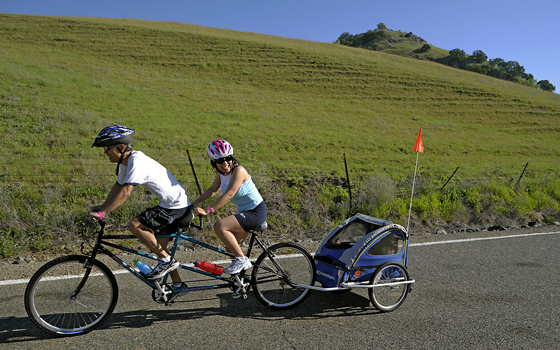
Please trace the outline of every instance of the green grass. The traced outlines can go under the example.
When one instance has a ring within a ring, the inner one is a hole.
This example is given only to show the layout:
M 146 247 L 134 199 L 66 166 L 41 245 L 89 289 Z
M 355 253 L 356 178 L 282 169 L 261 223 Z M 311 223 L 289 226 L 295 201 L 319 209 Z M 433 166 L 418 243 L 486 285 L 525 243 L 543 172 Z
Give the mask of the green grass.
M 213 176 L 204 149 L 212 139 L 224 138 L 233 144 L 238 159 L 270 187 L 270 196 L 280 193 L 278 208 L 289 208 L 310 231 L 320 231 L 346 214 L 341 188 L 321 188 L 323 182 L 344 176 L 343 152 L 347 157 L 350 176 L 357 188 L 374 175 L 393 181 L 398 201 L 375 213 L 401 218 L 417 156 L 412 149 L 418 130 L 422 127 L 425 152 L 419 156 L 418 175 L 430 189 L 440 188 L 456 167 L 460 168 L 449 187 L 497 178 L 506 188 L 516 181 L 526 163 L 530 162 L 524 180 L 535 181 L 537 187 L 558 175 L 560 96 L 431 62 L 333 44 L 319 43 L 166 22 L 110 19 L 0 15 L 0 194 L 5 200 L 0 216 L 2 232 L 28 232 L 39 223 L 44 234 L 74 222 L 77 215 L 102 198 L 115 179 L 114 168 L 98 149 L 89 148 L 97 133 L 106 125 L 120 123 L 137 130 L 134 146 L 163 163 L 187 186 L 190 196 L 195 196 L 193 178 L 184 150 L 189 149 L 203 187 L 208 186 Z M 326 209 L 306 212 L 303 197 Z M 131 218 L 135 208 L 123 209 L 118 219 Z M 139 207 L 154 199 L 139 195 Z M 418 216 L 424 215 L 425 209 L 416 208 Z M 309 184 L 319 178 L 317 189 Z M 333 207 L 327 209 L 330 197 Z

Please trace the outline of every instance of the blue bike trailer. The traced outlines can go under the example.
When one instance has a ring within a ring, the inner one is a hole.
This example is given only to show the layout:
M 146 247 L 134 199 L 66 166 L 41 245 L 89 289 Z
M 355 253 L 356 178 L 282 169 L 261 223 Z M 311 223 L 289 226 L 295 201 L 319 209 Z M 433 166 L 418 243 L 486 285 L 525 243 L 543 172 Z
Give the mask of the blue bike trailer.
M 408 234 L 405 228 L 397 224 L 361 214 L 357 214 L 338 225 L 324 240 L 316 252 L 314 257 L 317 270 L 317 280 L 326 288 L 339 287 L 342 282 L 368 281 L 378 266 L 388 262 L 397 262 L 406 267 L 408 255 Z

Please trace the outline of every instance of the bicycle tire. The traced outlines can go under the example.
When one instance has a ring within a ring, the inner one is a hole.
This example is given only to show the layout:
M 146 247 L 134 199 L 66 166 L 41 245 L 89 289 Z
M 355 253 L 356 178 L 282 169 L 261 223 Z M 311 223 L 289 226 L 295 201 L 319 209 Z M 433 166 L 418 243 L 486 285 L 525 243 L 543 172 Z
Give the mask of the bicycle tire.
M 78 286 L 83 280 L 87 270 L 84 265 L 88 256 L 72 255 L 54 259 L 43 266 L 35 273 L 26 287 L 25 296 L 25 309 L 32 322 L 40 329 L 50 334 L 61 336 L 73 336 L 87 333 L 101 326 L 113 312 L 118 299 L 118 287 L 115 277 L 109 268 L 99 261 L 94 260 L 90 273 L 84 285 L 76 296 L 72 296 Z
M 315 262 L 307 250 L 301 246 L 291 243 L 279 243 L 267 249 L 273 256 L 273 262 L 265 250 L 257 259 L 253 267 L 251 282 L 252 288 L 257 300 L 267 307 L 276 310 L 292 308 L 304 301 L 310 295 L 311 289 L 294 287 L 291 284 L 308 285 L 312 286 L 315 282 L 316 274 Z
M 368 289 L 369 297 L 373 305 L 381 312 L 390 312 L 396 310 L 405 300 L 410 290 L 410 284 L 402 284 L 394 286 L 386 286 L 372 287 Z M 409 281 L 409 276 L 407 270 L 403 265 L 395 262 L 387 262 L 378 267 L 370 280 L 370 285 L 376 285 L 399 281 Z

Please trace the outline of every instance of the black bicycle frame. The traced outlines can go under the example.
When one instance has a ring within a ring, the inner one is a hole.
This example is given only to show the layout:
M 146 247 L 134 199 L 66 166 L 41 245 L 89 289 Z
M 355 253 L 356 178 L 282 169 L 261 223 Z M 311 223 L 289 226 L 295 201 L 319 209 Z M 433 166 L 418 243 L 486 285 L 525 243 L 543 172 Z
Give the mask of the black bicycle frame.
M 138 239 L 133 235 L 104 235 L 105 221 L 99 221 L 100 227 L 95 245 L 86 262 L 88 271 L 74 293 L 74 295 L 77 295 L 87 280 L 94 261 L 99 253 L 106 255 L 142 281 L 151 287 L 160 289 L 160 283 L 153 282 L 147 279 L 143 273 L 138 271 L 132 266 L 128 264 L 107 248 L 110 247 L 133 254 L 155 260 L 159 257 L 146 253 L 125 247 L 121 245 L 108 241 L 114 239 Z M 174 240 L 170 255 L 174 257 L 180 238 L 184 240 L 229 257 L 234 258 L 235 255 L 219 248 L 208 244 L 183 234 L 183 229 L 179 229 L 176 233 L 165 235 L 158 235 L 157 238 L 170 238 Z M 224 284 L 216 284 L 200 286 L 187 287 L 181 290 L 192 291 L 225 288 L 230 287 L 236 283 L 230 278 L 204 271 L 181 263 L 180 267 L 186 270 L 225 282 Z M 247 253 L 249 258 L 253 246 L 256 242 L 272 259 L 272 255 L 261 240 L 257 236 L 257 232 L 251 231 L 251 236 Z M 168 274 L 162 278 L 162 283 L 165 284 L 168 277 Z

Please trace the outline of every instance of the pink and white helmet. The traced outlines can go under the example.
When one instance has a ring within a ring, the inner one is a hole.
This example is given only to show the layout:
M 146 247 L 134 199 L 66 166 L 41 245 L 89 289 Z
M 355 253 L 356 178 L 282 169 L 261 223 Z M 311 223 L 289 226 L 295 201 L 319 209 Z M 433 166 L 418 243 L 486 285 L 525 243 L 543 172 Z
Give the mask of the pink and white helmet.
M 233 155 L 233 148 L 230 143 L 224 140 L 215 140 L 208 146 L 207 151 L 208 157 L 214 160 L 215 160 L 229 156 Z

